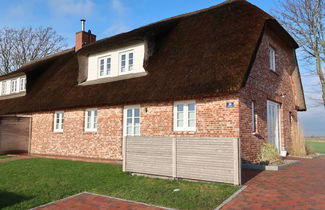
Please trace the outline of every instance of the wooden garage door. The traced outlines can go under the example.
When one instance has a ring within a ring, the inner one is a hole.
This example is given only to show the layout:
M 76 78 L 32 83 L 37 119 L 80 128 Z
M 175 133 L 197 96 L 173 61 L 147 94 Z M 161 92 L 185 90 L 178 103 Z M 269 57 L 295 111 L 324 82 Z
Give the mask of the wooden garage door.
M 0 153 L 21 152 L 28 152 L 29 145 L 30 119 L 31 118 L 19 117 L 0 117 Z

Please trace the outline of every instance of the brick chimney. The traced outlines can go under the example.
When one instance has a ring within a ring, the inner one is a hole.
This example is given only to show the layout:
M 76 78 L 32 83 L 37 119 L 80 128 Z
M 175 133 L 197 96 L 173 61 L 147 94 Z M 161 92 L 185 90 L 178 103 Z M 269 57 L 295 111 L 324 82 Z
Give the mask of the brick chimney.
M 90 30 L 89 29 L 87 33 L 85 30 L 85 21 L 87 21 L 83 19 L 81 20 L 80 20 L 82 25 L 82 29 L 81 31 L 76 33 L 76 38 L 75 51 L 77 51 L 83 47 L 83 46 L 87 45 L 96 41 L 96 35 L 92 34 Z

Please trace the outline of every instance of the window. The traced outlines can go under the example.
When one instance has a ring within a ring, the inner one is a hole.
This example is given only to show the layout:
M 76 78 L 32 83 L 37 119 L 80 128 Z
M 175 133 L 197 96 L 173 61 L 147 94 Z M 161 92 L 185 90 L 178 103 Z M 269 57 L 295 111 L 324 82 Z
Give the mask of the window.
M 108 58 L 101 58 L 99 61 L 99 73 L 100 77 L 102 77 L 110 75 L 111 69 L 111 57 L 106 57 Z
M 11 80 L 11 93 L 15 93 L 18 92 L 17 85 L 17 79 L 13 79 L 15 80 Z
M 276 69 L 276 53 L 274 48 L 270 47 L 269 50 L 269 68 L 273 71 L 277 70 Z
M 63 132 L 64 124 L 64 112 L 62 111 L 58 112 L 55 112 L 54 115 L 54 132 Z
M 20 86 L 19 91 L 25 91 L 26 89 L 26 78 L 25 77 L 21 77 L 20 80 Z
M 124 73 L 128 71 L 132 71 L 133 70 L 134 62 L 134 53 L 132 52 L 127 52 L 129 53 L 125 53 L 121 54 L 121 60 L 120 69 L 121 73 Z
M 252 114 L 251 112 L 252 116 L 252 132 L 255 133 L 256 133 L 256 122 L 255 109 L 255 105 L 254 101 L 252 101 L 251 106 L 251 110 Z
M 7 89 L 7 81 L 3 81 L 2 84 L 2 95 L 6 95 Z
M 85 131 L 90 132 L 98 131 L 97 130 L 97 109 L 89 109 L 85 111 Z
M 177 131 L 195 131 L 196 129 L 196 114 L 195 101 L 188 101 L 186 102 L 176 102 L 174 105 L 174 130 Z
M 130 106 L 124 108 L 124 136 L 140 136 L 140 106 Z

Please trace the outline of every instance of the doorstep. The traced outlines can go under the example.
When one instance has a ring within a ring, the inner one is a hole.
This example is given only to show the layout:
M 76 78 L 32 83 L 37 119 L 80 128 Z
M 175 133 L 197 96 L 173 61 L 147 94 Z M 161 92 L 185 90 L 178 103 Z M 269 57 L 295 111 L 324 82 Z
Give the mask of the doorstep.
M 278 171 L 283 169 L 291 165 L 299 163 L 299 161 L 297 160 L 285 160 L 285 163 L 280 165 L 266 165 L 250 164 L 242 164 L 242 168 L 245 169 L 261 170 L 274 171 Z

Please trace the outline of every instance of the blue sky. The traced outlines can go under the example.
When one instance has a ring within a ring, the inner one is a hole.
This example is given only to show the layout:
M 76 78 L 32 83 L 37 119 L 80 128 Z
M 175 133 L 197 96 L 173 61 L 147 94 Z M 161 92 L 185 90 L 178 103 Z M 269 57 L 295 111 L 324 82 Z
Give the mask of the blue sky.
M 100 39 L 129 30 L 166 18 L 184 13 L 193 11 L 215 5 L 224 1 L 221 0 L 11 0 L 9 1 L 1 1 L 0 14 L 0 27 L 6 26 L 11 27 L 34 26 L 32 27 L 45 26 L 51 26 L 61 35 L 65 38 L 70 48 L 74 45 L 75 37 L 75 32 L 80 31 L 81 26 L 79 20 L 84 17 L 87 20 L 86 25 L 86 30 L 91 29 L 94 34 Z M 300 119 L 304 127 L 306 135 L 325 136 L 325 111 L 324 107 L 314 107 L 310 97 L 320 97 L 320 89 L 317 85 L 317 78 L 304 76 L 303 80 L 308 108 L 308 112 L 300 113 Z M 276 1 L 254 0 L 250 0 L 250 2 L 268 12 L 277 7 Z M 306 65 L 301 65 L 301 71 L 303 75 L 307 74 L 307 69 L 311 67 Z

